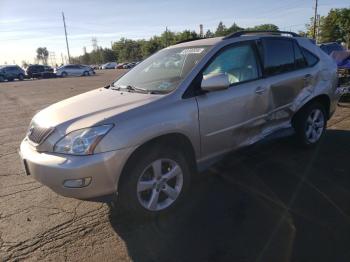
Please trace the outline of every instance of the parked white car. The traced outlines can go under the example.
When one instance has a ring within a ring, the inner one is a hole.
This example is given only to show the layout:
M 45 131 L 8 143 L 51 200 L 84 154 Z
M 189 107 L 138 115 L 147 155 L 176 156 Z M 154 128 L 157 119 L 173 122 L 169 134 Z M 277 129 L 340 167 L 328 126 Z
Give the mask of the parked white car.
M 94 70 L 89 66 L 85 65 L 73 64 L 68 64 L 70 65 L 65 65 L 60 67 L 56 69 L 56 75 L 59 76 L 63 77 L 70 76 L 87 76 L 95 74 Z
M 117 62 L 109 62 L 101 66 L 102 69 L 115 69 L 116 65 L 117 67 Z

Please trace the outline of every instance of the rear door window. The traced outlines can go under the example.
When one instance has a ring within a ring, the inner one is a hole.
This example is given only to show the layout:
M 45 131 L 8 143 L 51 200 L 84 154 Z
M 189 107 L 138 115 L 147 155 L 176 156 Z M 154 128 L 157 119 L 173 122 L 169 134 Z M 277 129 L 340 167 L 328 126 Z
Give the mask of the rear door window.
M 292 41 L 294 42 L 294 49 L 295 63 L 296 69 L 300 69 L 304 68 L 308 66 L 306 61 L 299 46 L 296 42 Z
M 307 62 L 307 65 L 311 67 L 317 64 L 319 60 L 317 56 L 312 53 L 304 48 L 303 47 L 302 51 L 305 58 Z
M 262 53 L 264 64 L 264 71 L 265 75 L 269 76 L 283 73 L 295 70 L 294 60 L 294 56 L 293 41 L 288 39 L 274 38 L 263 38 L 262 41 L 263 48 L 262 49 Z

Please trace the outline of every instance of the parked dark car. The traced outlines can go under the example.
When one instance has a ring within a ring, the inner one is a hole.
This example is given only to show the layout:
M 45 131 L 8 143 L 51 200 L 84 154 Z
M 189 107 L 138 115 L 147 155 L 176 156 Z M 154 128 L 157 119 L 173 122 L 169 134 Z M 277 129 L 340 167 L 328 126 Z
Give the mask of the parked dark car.
M 341 51 L 345 50 L 343 46 L 340 44 L 336 42 L 332 42 L 328 43 L 323 43 L 318 46 L 323 50 L 323 51 L 329 55 L 334 51 Z
M 53 68 L 49 66 L 36 64 L 34 65 L 29 65 L 27 69 L 26 68 L 26 72 L 29 78 L 46 78 L 53 77 L 55 76 Z
M 5 66 L 0 66 L 0 81 L 9 80 L 7 81 L 12 81 L 15 79 L 21 80 L 22 81 L 25 77 L 25 72 L 23 69 L 16 65 L 3 65 Z
M 343 86 L 344 85 L 349 86 L 350 84 L 350 50 L 346 50 L 341 44 L 335 42 L 332 42 L 328 43 L 324 43 L 319 45 L 322 50 L 333 58 L 333 60 L 337 63 L 338 69 L 338 81 L 339 85 Z
M 136 62 L 133 62 L 126 64 L 122 67 L 125 69 L 129 69 L 133 68 L 136 64 Z

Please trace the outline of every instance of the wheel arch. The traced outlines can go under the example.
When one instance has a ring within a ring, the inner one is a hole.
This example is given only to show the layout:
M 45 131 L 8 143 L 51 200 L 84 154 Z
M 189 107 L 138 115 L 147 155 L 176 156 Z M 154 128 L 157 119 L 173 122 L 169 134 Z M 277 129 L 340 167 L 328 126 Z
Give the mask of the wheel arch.
M 121 182 L 126 176 L 127 170 L 133 165 L 136 158 L 141 155 L 146 151 L 159 146 L 166 147 L 175 148 L 185 154 L 186 162 L 187 160 L 190 168 L 193 172 L 197 172 L 197 168 L 195 151 L 193 146 L 189 138 L 185 135 L 181 133 L 167 133 L 169 134 L 164 134 L 150 139 L 145 142 L 139 146 L 131 153 L 126 162 L 122 170 L 117 187 L 119 191 L 119 186 Z
M 305 108 L 311 104 L 316 102 L 319 103 L 324 106 L 326 112 L 327 119 L 331 118 L 330 117 L 330 109 L 331 101 L 329 96 L 325 94 L 321 94 L 311 99 L 305 104 L 296 111 L 292 119 L 292 123 L 293 123 L 295 118 L 298 114 L 300 112 Z

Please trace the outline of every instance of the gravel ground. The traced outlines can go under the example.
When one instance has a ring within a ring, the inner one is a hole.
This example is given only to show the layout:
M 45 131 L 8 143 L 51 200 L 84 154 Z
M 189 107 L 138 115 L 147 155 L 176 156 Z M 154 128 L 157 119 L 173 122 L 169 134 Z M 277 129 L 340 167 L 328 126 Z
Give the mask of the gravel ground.
M 343 104 L 329 123 L 325 139 L 316 149 L 306 151 L 295 146 L 293 138 L 284 136 L 267 140 L 231 154 L 207 171 L 200 174 L 192 189 L 191 197 L 186 204 L 174 214 L 149 221 L 135 221 L 116 207 L 103 203 L 86 202 L 62 197 L 23 174 L 17 152 L 21 140 L 24 136 L 32 116 L 39 110 L 57 101 L 107 84 L 120 74 L 122 70 L 97 71 L 97 76 L 0 83 L 0 260 L 59 261 L 258 261 L 350 261 L 350 252 L 348 246 L 350 242 L 350 168 L 349 164 L 350 146 L 350 104 Z

